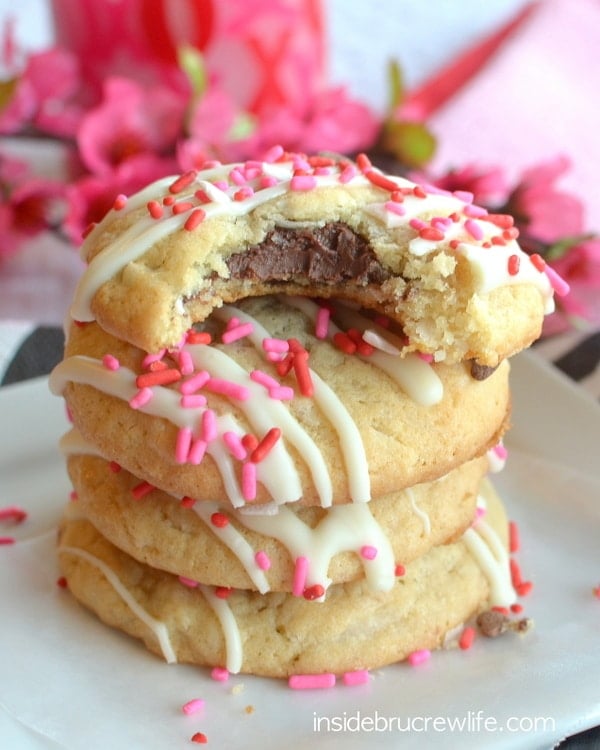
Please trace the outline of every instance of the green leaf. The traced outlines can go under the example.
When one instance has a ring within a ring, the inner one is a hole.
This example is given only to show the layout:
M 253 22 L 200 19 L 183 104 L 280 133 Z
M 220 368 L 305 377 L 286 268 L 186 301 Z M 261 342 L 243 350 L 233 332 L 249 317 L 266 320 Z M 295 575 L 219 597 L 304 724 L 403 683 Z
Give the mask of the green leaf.
M 206 89 L 207 83 L 206 69 L 203 56 L 195 47 L 188 45 L 184 45 L 178 48 L 178 62 L 181 69 L 187 77 L 190 83 L 192 91 L 192 99 L 196 99 L 202 96 Z
M 382 138 L 382 144 L 383 149 L 393 154 L 396 158 L 409 167 L 416 168 L 424 165 L 432 159 L 437 146 L 436 138 L 423 123 L 413 122 L 397 122 L 389 121 L 385 123 Z
M 400 106 L 405 96 L 405 91 L 404 78 L 401 67 L 395 59 L 391 59 L 388 64 L 388 77 L 389 99 L 389 112 L 392 112 Z
M 592 233 L 585 234 L 570 237 L 564 238 L 550 245 L 547 250 L 543 253 L 544 257 L 547 261 L 557 260 L 565 255 L 574 247 L 586 241 L 594 239 L 597 236 Z
M 18 78 L 14 78 L 4 81 L 0 81 L 0 109 L 2 109 L 9 104 L 15 92 L 18 82 Z
M 228 140 L 234 141 L 241 140 L 250 136 L 255 131 L 257 122 L 253 116 L 247 113 L 239 113 L 236 117 L 232 126 L 228 134 Z

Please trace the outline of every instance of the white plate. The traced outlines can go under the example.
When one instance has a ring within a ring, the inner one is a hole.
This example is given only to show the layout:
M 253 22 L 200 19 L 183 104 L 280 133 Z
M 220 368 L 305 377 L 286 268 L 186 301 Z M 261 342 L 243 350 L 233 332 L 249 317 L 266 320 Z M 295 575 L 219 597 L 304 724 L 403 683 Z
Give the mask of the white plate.
M 513 372 L 514 418 L 508 468 L 495 480 L 521 530 L 522 550 L 518 557 L 524 573 L 536 585 L 525 601 L 525 613 L 535 619 L 535 629 L 524 638 L 511 633 L 493 641 L 478 639 L 470 650 L 437 652 L 429 662 L 415 669 L 400 663 L 374 673 L 369 684 L 351 688 L 341 684 L 328 691 L 291 691 L 284 682 L 238 676 L 223 684 L 212 681 L 203 669 L 166 665 L 134 641 L 103 626 L 56 585 L 53 532 L 70 487 L 55 443 L 66 426 L 61 401 L 48 395 L 45 379 L 8 387 L 0 390 L 0 507 L 16 504 L 31 512 L 28 521 L 14 529 L 0 528 L 0 535 L 15 534 L 20 542 L 0 548 L 0 747 L 15 750 L 105 750 L 109 748 L 156 750 L 191 746 L 190 739 L 196 730 L 204 732 L 213 748 L 332 748 L 342 741 L 345 749 L 376 747 L 548 748 L 565 736 L 600 723 L 600 603 L 591 592 L 600 582 L 600 482 L 599 478 L 600 412 L 596 403 L 533 355 L 528 353 L 515 359 Z M 181 704 L 194 697 L 205 698 L 205 710 L 194 716 L 183 716 Z

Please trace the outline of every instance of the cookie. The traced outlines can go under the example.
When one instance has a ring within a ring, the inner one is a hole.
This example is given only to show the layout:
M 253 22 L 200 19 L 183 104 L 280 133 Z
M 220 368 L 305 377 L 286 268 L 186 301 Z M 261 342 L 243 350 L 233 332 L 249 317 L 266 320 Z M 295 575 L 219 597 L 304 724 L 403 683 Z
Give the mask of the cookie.
M 53 393 L 64 393 L 74 424 L 99 453 L 167 493 L 202 500 L 227 500 L 236 508 L 248 503 L 291 502 L 327 507 L 334 503 L 362 502 L 439 478 L 497 444 L 506 428 L 510 402 L 508 383 L 509 364 L 505 360 L 482 380 L 473 377 L 470 363 L 434 364 L 412 353 L 401 357 L 392 345 L 397 336 L 360 311 L 336 304 L 330 312 L 325 332 L 315 330 L 322 306 L 307 299 L 260 297 L 215 311 L 204 331 L 192 331 L 184 343 L 155 357 L 145 357 L 143 351 L 111 336 L 94 323 L 72 328 L 64 361 L 53 371 L 50 382 Z M 339 326 L 361 337 L 354 352 L 339 345 L 341 331 Z M 377 348 L 364 349 L 369 332 L 386 342 Z M 212 343 L 197 343 L 198 337 L 212 335 Z
M 514 601 L 506 549 L 506 520 L 500 504 L 487 487 L 488 513 L 456 543 L 436 547 L 410 564 L 388 592 L 370 592 L 364 581 L 330 586 L 323 602 L 283 593 L 225 592 L 202 584 L 193 588 L 180 582 L 176 576 L 143 565 L 109 543 L 89 522 L 77 517 L 65 520 L 60 534 L 58 559 L 72 594 L 108 624 L 144 641 L 148 648 L 168 660 L 226 668 L 230 671 L 278 677 L 304 673 L 342 672 L 359 669 L 372 669 L 405 659 L 412 651 L 441 647 L 446 633 L 491 605 L 507 606 Z
M 176 345 L 192 325 L 207 318 L 213 309 L 246 297 L 274 293 L 346 299 L 387 314 L 399 322 L 407 338 L 403 351 L 419 351 L 451 363 L 472 358 L 490 367 L 530 344 L 539 335 L 544 314 L 553 309 L 552 279 L 539 256 L 530 257 L 520 249 L 511 216 L 490 214 L 472 203 L 472 196 L 459 192 L 451 194 L 380 172 L 362 155 L 356 162 L 288 154 L 275 150 L 265 161 L 220 165 L 160 180 L 125 201 L 121 200 L 87 236 L 81 255 L 90 263 L 80 282 L 71 311 L 77 321 L 97 320 L 102 328 L 150 353 Z
M 68 470 L 76 492 L 79 511 L 113 544 L 145 564 L 206 584 L 238 588 L 292 592 L 294 583 L 295 561 L 303 556 L 308 562 L 307 585 L 321 585 L 325 589 L 332 583 L 342 583 L 366 576 L 373 590 L 384 589 L 393 578 L 396 563 L 405 565 L 435 546 L 456 540 L 473 521 L 479 485 L 488 467 L 488 459 L 484 457 L 470 461 L 439 480 L 365 503 L 354 503 L 329 509 L 291 505 L 269 515 L 235 511 L 217 502 L 183 502 L 156 489 L 135 500 L 135 490 L 142 484 L 138 478 L 96 456 L 75 454 L 68 457 Z

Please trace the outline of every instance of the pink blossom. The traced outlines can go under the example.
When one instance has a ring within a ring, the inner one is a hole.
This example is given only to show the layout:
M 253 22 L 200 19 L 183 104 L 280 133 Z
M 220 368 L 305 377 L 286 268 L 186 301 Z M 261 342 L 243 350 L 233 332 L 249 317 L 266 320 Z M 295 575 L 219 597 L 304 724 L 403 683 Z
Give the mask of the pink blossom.
M 143 154 L 152 154 L 160 156 L 173 152 L 176 140 L 181 132 L 183 117 L 187 102 L 180 94 L 159 86 L 147 89 L 128 79 L 122 78 L 109 78 L 105 83 L 103 100 L 99 106 L 88 111 L 82 121 L 77 136 L 81 159 L 86 167 L 95 175 L 108 175 L 117 167 L 132 157 Z
M 582 203 L 573 195 L 556 189 L 554 183 L 570 166 L 569 158 L 560 155 L 554 159 L 529 169 L 522 173 L 520 182 L 511 194 L 506 209 L 515 216 L 520 225 L 524 227 L 528 235 L 542 242 L 553 243 L 565 236 L 573 236 L 582 233 L 584 212 Z
M 459 190 L 473 193 L 475 203 L 488 206 L 498 205 L 506 200 L 509 190 L 505 172 L 499 167 L 481 167 L 472 163 L 461 168 L 452 169 L 437 177 L 424 176 L 419 174 L 410 176 L 418 182 L 430 183 L 441 189 L 451 192 Z
M 0 156 L 0 259 L 16 252 L 27 239 L 59 223 L 62 211 L 61 205 L 65 192 L 65 187 L 60 183 L 31 176 L 26 164 L 18 160 Z
M 79 70 L 76 58 L 68 52 L 54 48 L 30 55 L 22 72 L 15 75 L 16 81 L 12 96 L 0 115 L 0 132 L 9 133 L 17 132 L 25 126 L 30 125 L 47 134 L 62 136 L 73 136 L 82 114 L 82 109 L 74 100 L 80 84 Z
M 63 225 L 69 239 L 76 244 L 80 244 L 83 233 L 90 224 L 100 221 L 113 204 L 116 196 L 120 194 L 129 195 L 139 190 L 147 184 L 170 174 L 178 173 L 178 167 L 172 158 L 161 158 L 147 153 L 133 156 L 122 162 L 111 173 L 100 175 L 85 175 L 67 188 L 66 194 L 68 205 L 67 214 Z

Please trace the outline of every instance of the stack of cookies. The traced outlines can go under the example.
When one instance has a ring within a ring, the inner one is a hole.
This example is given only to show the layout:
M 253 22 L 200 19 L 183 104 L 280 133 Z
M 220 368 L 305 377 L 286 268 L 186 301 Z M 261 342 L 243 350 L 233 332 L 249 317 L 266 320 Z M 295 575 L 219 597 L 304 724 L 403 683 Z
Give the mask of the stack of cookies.
M 59 561 L 72 594 L 107 623 L 138 638 L 164 658 L 246 673 L 280 677 L 365 670 L 398 661 L 417 651 L 439 647 L 449 632 L 487 608 L 514 602 L 506 549 L 507 523 L 502 506 L 485 475 L 501 460 L 510 407 L 508 357 L 534 341 L 553 302 L 553 282 L 540 259 L 521 252 L 510 217 L 485 213 L 466 193 L 448 194 L 379 172 L 363 155 L 356 162 L 286 153 L 276 147 L 260 161 L 229 165 L 207 164 L 200 170 L 160 181 L 129 198 L 120 195 L 108 215 L 88 233 L 82 251 L 89 265 L 75 294 L 64 359 L 51 375 L 51 390 L 65 396 L 74 427 L 61 441 L 77 500 L 68 505 L 59 540 Z

